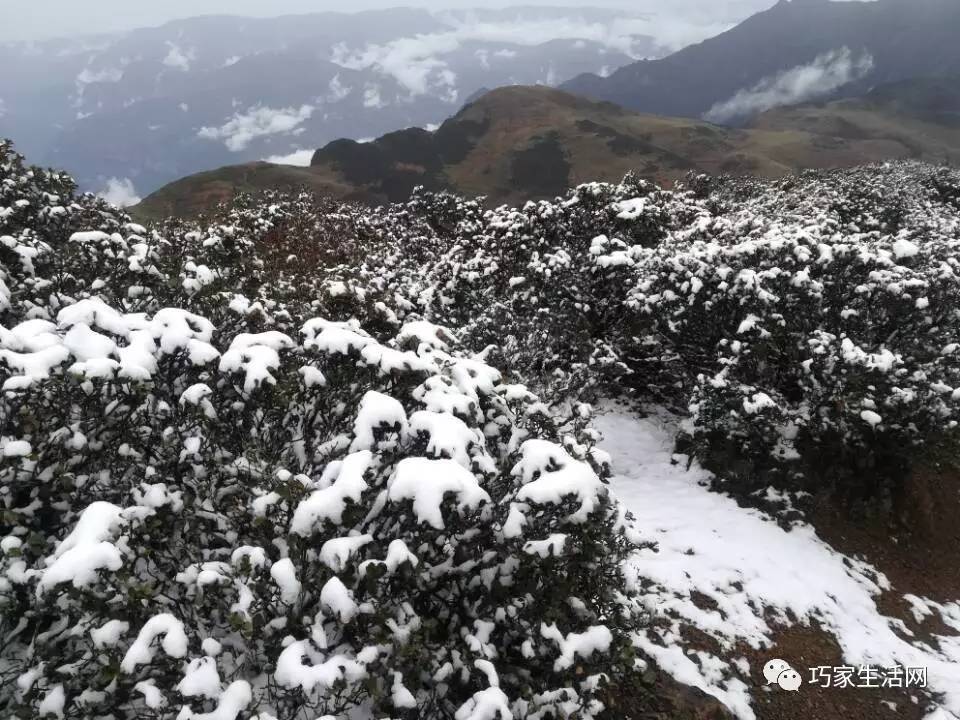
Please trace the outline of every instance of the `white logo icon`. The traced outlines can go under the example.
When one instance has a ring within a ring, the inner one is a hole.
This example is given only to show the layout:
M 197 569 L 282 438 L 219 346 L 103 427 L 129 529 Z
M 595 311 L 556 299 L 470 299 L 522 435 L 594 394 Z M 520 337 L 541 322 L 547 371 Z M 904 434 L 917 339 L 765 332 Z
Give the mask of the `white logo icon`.
M 786 662 L 780 659 L 774 659 L 767 662 L 763 669 L 763 674 L 766 679 L 768 684 L 776 684 L 782 689 L 789 692 L 798 691 L 802 683 L 801 675 Z

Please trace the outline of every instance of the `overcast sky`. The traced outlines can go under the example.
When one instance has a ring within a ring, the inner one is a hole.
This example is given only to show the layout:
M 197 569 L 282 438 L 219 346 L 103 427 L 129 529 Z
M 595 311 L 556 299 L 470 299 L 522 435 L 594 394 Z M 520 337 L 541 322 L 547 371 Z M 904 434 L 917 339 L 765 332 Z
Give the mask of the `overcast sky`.
M 0 41 L 32 40 L 53 37 L 114 31 L 161 24 L 173 19 L 209 14 L 226 14 L 262 16 L 328 11 L 352 11 L 399 6 L 422 6 L 436 9 L 526 5 L 571 5 L 612 7 L 651 10 L 666 14 L 677 11 L 678 6 L 693 6 L 714 17 L 730 11 L 730 6 L 738 6 L 746 14 L 755 9 L 774 4 L 777 0 L 605 0 L 579 3 L 569 0 L 516 0 L 504 2 L 496 0 L 316 0 L 10 0 L 0 0 Z

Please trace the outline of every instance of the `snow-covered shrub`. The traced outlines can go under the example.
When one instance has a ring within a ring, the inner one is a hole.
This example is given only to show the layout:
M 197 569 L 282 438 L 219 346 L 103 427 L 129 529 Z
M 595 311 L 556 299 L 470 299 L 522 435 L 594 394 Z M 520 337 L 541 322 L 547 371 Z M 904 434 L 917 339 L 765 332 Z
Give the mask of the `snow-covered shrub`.
M 494 209 L 446 194 L 418 193 L 406 204 L 373 209 L 278 194 L 241 198 L 201 224 L 173 220 L 145 228 L 90 195 L 77 196 L 69 177 L 29 167 L 5 144 L 0 146 L 0 623 L 0 704 L 18 717 L 342 718 L 355 709 L 374 717 L 487 720 L 597 717 L 604 677 L 617 679 L 636 665 L 630 635 L 644 617 L 623 589 L 622 562 L 629 551 L 622 513 L 605 488 L 607 469 L 585 402 L 602 392 L 689 408 L 692 451 L 748 493 L 774 482 L 806 487 L 825 482 L 849 496 L 876 495 L 901 478 L 928 444 L 953 439 L 960 397 L 957 173 L 909 163 L 776 181 L 691 178 L 689 187 L 665 192 L 637 180 L 580 186 L 557 201 Z
M 419 192 L 407 203 L 365 217 L 340 236 L 363 249 L 327 271 L 340 282 L 328 282 L 322 293 L 335 293 L 354 315 L 382 323 L 375 310 L 378 304 L 390 307 L 401 320 L 415 316 L 458 329 L 460 342 L 477 351 L 489 350 L 489 358 L 553 396 L 575 394 L 591 399 L 599 390 L 629 383 L 634 370 L 618 353 L 631 311 L 623 304 L 632 279 L 621 257 L 629 247 L 648 247 L 705 212 L 688 194 L 663 191 L 630 176 L 618 185 L 595 183 L 579 186 L 562 199 L 487 210 L 478 202 L 443 194 Z M 297 220 L 295 225 L 314 229 L 302 236 L 313 247 L 329 235 L 330 212 L 310 223 Z M 302 205 L 291 212 L 299 216 L 313 211 Z M 600 253 L 614 257 L 601 265 L 596 259 Z
M 928 191 L 929 170 L 919 166 L 892 166 L 819 176 L 810 175 L 771 186 L 709 222 L 687 229 L 655 248 L 634 252 L 638 278 L 629 301 L 677 356 L 677 376 L 690 382 L 694 448 L 723 475 L 740 481 L 748 492 L 778 480 L 805 477 L 806 484 L 827 482 L 848 498 L 877 497 L 903 478 L 923 446 L 953 437 L 960 407 L 960 359 L 957 354 L 960 331 L 960 225 L 956 210 Z
M 239 203 L 202 228 L 171 222 L 148 231 L 90 196 L 76 197 L 63 177 L 29 168 L 6 145 L 0 148 L 0 292 L 0 631 L 0 704 L 15 717 L 291 718 L 344 717 L 356 709 L 376 717 L 488 719 L 598 716 L 604 680 L 634 669 L 630 635 L 643 617 L 623 589 L 621 565 L 629 549 L 621 512 L 606 490 L 607 465 L 588 427 L 590 408 L 573 404 L 562 414 L 458 342 L 459 333 L 421 319 L 399 320 L 410 302 L 372 283 L 368 289 L 323 270 L 361 252 L 359 244 L 330 242 L 326 232 L 351 229 L 356 237 L 380 237 L 378 228 L 409 229 L 407 218 L 361 218 L 357 209 L 331 208 L 318 218 L 301 197 L 260 205 Z M 279 254 L 293 246 L 314 252 L 313 268 Z M 60 224 L 33 230 L 50 213 Z
M 936 172 L 930 173 L 928 183 L 936 200 L 955 209 L 960 210 L 960 176 L 955 172 L 947 168 L 943 168 Z

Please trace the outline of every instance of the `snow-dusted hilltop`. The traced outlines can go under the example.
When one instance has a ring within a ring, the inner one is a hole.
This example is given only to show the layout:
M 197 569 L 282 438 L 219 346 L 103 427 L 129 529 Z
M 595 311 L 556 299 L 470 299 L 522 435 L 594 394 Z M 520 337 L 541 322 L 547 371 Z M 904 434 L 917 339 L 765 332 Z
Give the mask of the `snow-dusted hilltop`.
M 0 704 L 20 716 L 293 720 L 330 717 L 489 720 L 615 717 L 659 703 L 666 673 L 710 691 L 744 720 L 755 717 L 749 661 L 683 651 L 684 628 L 699 623 L 726 641 L 768 642 L 763 587 L 715 575 L 670 577 L 650 558 L 696 554 L 703 545 L 675 516 L 644 513 L 639 526 L 611 490 L 611 457 L 597 446 L 605 428 L 621 495 L 635 502 L 624 482 L 663 478 L 665 498 L 686 496 L 689 508 L 708 495 L 660 443 L 645 461 L 624 449 L 651 432 L 633 421 L 594 420 L 606 397 L 681 412 L 686 450 L 742 501 L 773 497 L 802 504 L 805 490 L 850 505 L 882 506 L 921 461 L 953 444 L 960 403 L 960 175 L 926 165 L 900 164 L 765 182 L 695 179 L 668 192 L 637 179 L 578 186 L 561 200 L 493 210 L 453 195 L 418 193 L 408 203 L 372 209 L 295 196 L 244 197 L 200 224 L 171 221 L 144 228 L 94 196 L 78 194 L 67 176 L 31 167 L 5 143 L 0 148 L 0 556 Z M 929 692 L 915 691 L 917 709 L 960 715 L 957 640 L 920 648 L 883 637 L 894 658 L 844 643 L 849 662 L 930 660 Z M 859 563 L 841 590 L 868 608 L 884 586 Z M 817 598 L 805 619 L 851 618 Z M 917 602 L 955 628 L 955 605 Z M 816 557 L 836 571 L 844 562 L 821 550 Z M 694 589 L 716 606 L 695 612 Z

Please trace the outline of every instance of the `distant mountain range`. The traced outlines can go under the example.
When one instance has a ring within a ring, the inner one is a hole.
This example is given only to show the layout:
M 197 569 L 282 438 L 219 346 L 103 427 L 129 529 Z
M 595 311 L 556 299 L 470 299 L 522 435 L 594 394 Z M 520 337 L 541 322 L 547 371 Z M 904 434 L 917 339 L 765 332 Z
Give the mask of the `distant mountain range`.
M 563 84 L 561 89 L 595 99 L 609 101 L 637 111 L 684 117 L 706 117 L 725 123 L 742 121 L 771 106 L 860 95 L 876 85 L 925 76 L 955 76 L 960 74 L 960 3 L 956 0 L 877 0 L 870 2 L 832 2 L 828 0 L 781 0 L 774 7 L 753 16 L 728 31 L 663 58 L 631 63 L 604 77 L 588 73 Z
M 518 7 L 513 8 L 434 13 L 412 8 L 355 13 L 325 13 L 264 19 L 219 16 L 201 17 L 115 35 L 70 40 L 0 45 L 0 117 L 0 137 L 11 137 L 22 151 L 41 162 L 69 170 L 85 189 L 100 190 L 110 178 L 127 179 L 141 195 L 184 175 L 226 164 L 305 153 L 338 138 L 371 138 L 399 128 L 439 123 L 479 90 L 515 84 L 555 84 L 588 71 L 602 76 L 638 58 L 663 56 L 688 40 L 698 40 L 716 32 L 716 24 L 698 25 L 695 20 L 667 21 L 630 11 L 583 8 Z M 739 20 L 765 0 L 741 0 L 726 11 Z
M 567 182 L 585 178 L 613 179 L 629 168 L 666 182 L 693 168 L 766 174 L 887 157 L 922 156 L 937 160 L 940 144 L 953 148 L 951 118 L 933 107 L 943 99 L 916 79 L 960 77 L 960 0 L 875 0 L 871 2 L 791 0 L 719 0 L 708 20 L 691 20 L 703 3 L 676 0 L 669 12 L 649 14 L 655 0 L 638 0 L 636 10 L 530 7 L 435 13 L 412 9 L 257 19 L 222 16 L 202 17 L 106 37 L 0 46 L 0 65 L 18 70 L 0 74 L 0 133 L 40 162 L 70 170 L 85 190 L 119 187 L 120 200 L 137 200 L 177 178 L 204 191 L 195 201 L 164 187 L 168 207 L 201 206 L 236 189 L 301 184 L 371 201 L 399 200 L 416 184 L 488 195 L 493 201 L 550 195 Z M 488 93 L 486 88 L 558 85 L 569 93 L 663 118 L 632 116 L 628 111 L 528 89 Z M 859 98 L 854 108 L 831 104 L 845 98 Z M 911 93 L 917 93 L 929 106 L 922 112 Z
M 257 163 L 226 167 L 182 179 L 152 194 L 133 211 L 144 217 L 200 213 L 242 191 L 303 187 L 326 196 L 372 203 L 405 200 L 416 185 L 488 197 L 491 204 L 557 196 L 572 184 L 594 180 L 617 181 L 630 170 L 661 183 L 669 183 L 692 171 L 777 177 L 806 168 L 847 167 L 881 160 L 914 158 L 937 162 L 960 163 L 960 79 L 922 80 L 884 85 L 859 98 L 781 108 L 762 113 L 745 128 L 727 128 L 702 121 L 642 114 L 544 87 L 509 87 L 490 92 L 464 108 L 433 132 L 417 128 L 388 134 L 368 144 L 339 139 L 316 152 L 309 168 Z

